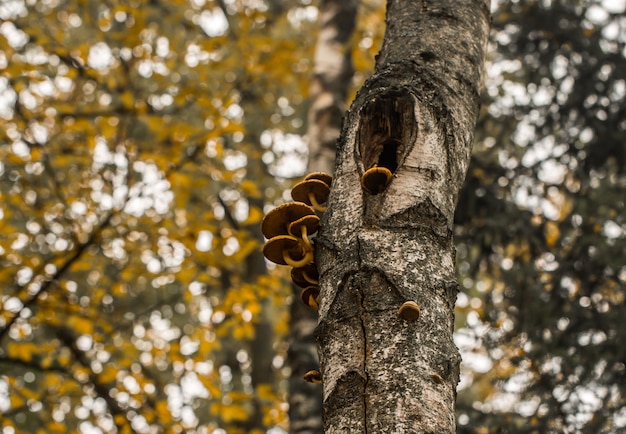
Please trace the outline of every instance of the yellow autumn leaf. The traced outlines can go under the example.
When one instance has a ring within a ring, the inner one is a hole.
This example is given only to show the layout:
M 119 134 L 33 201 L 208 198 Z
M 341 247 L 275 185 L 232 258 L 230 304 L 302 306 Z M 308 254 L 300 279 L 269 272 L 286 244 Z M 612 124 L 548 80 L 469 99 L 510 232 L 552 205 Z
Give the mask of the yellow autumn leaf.
M 210 411 L 212 414 L 219 415 L 222 420 L 226 423 L 230 423 L 240 421 L 244 421 L 248 418 L 248 414 L 244 406 L 237 404 L 231 404 L 215 403 L 210 406 Z
M 255 299 L 254 299 L 245 304 L 245 309 L 249 311 L 252 315 L 253 318 L 258 315 L 261 311 L 261 304 Z
M 56 359 L 57 363 L 62 366 L 68 366 L 70 363 L 72 359 L 71 354 L 67 348 L 64 348 L 59 354 L 57 358 Z
M 251 253 L 256 250 L 260 249 L 261 243 L 257 240 L 247 240 L 245 241 L 240 241 L 240 245 L 239 250 L 232 255 L 232 259 L 238 262 L 243 260 Z
M 23 388 L 19 390 L 21 391 L 20 392 L 23 396 L 25 398 L 28 400 L 33 399 L 31 400 L 36 400 L 39 396 L 39 394 L 32 390 L 28 388 Z
M 249 209 L 248 216 L 244 222 L 242 223 L 245 225 L 251 225 L 260 223 L 262 221 L 264 214 L 262 210 L 256 207 L 250 207 Z
M 120 95 L 120 99 L 124 108 L 128 109 L 132 109 L 134 105 L 135 98 L 133 93 L 130 91 L 125 91 Z
M 252 339 L 254 336 L 254 328 L 251 323 L 243 323 L 234 327 L 232 335 L 235 339 L 242 340 Z
M 20 408 L 25 406 L 26 402 L 26 400 L 16 392 L 10 394 L 10 404 L 12 409 L 15 409 Z
M 46 425 L 46 429 L 45 433 L 57 433 L 62 434 L 67 433 L 67 427 L 64 423 L 58 422 L 51 422 Z
M 100 382 L 105 383 L 109 383 L 114 382 L 118 373 L 118 369 L 109 363 L 108 365 L 105 365 L 102 371 L 99 375 L 98 377 Z
M 55 359 L 54 354 L 52 353 L 46 353 L 40 362 L 40 366 L 44 369 L 46 369 L 51 366 Z
M 45 376 L 44 380 L 44 384 L 46 388 L 49 392 L 54 392 L 58 390 L 62 383 L 61 378 L 56 374 L 50 374 Z
M 174 200 L 175 204 L 178 209 L 186 209 L 192 192 L 192 180 L 191 176 L 178 172 L 172 172 L 168 178 L 172 189 L 174 192 Z
M 71 316 L 68 320 L 67 325 L 75 331 L 81 334 L 88 335 L 93 333 L 93 322 L 89 319 L 79 316 Z
M 546 244 L 550 247 L 554 247 L 560 236 L 560 231 L 557 223 L 548 220 L 544 227 L 544 235 L 546 240 Z
M 8 344 L 7 352 L 10 357 L 22 360 L 26 362 L 30 362 L 32 360 L 33 354 L 39 353 L 40 347 L 32 342 L 22 342 L 10 341 Z
M 262 193 L 259 188 L 259 184 L 250 180 L 245 180 L 240 183 L 240 187 L 243 193 L 248 197 L 257 199 L 262 197 Z
M 257 397 L 259 398 L 259 399 L 271 401 L 277 399 L 277 397 L 273 391 L 273 388 L 271 384 L 265 383 L 264 383 L 257 385 L 256 390 Z
M 114 420 L 116 424 L 117 425 L 123 425 L 125 424 L 127 420 L 125 415 L 123 414 L 118 414 L 114 416 Z
M 172 416 L 170 411 L 168 407 L 167 401 L 158 401 L 155 406 L 155 410 L 157 414 L 158 419 L 160 423 L 165 424 L 172 422 Z
M 198 377 L 201 382 L 207 389 L 212 399 L 219 399 L 222 395 L 220 387 L 216 382 L 217 381 L 207 376 L 203 375 L 199 375 Z

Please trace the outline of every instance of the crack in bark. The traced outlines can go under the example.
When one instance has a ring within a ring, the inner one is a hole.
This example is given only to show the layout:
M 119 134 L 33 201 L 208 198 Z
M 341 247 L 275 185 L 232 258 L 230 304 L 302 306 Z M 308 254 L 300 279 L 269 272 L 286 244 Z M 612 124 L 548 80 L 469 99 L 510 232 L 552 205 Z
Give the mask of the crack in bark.
M 363 386 L 363 397 L 364 419 L 364 430 L 365 434 L 367 434 L 368 430 L 368 402 L 367 391 L 369 379 L 369 375 L 367 369 L 367 358 L 368 346 L 364 316 L 365 312 L 363 304 L 363 293 L 361 290 L 360 299 L 359 316 L 361 328 L 364 338 L 364 345 L 363 349 L 364 353 L 363 360 L 363 367 L 362 367 L 365 380 Z
M 368 399 L 367 392 L 369 379 L 369 375 L 367 369 L 367 362 L 368 346 L 367 335 L 364 317 L 366 313 L 364 302 L 365 295 L 363 289 L 366 280 L 362 271 L 360 271 L 358 280 L 359 302 L 359 320 L 363 337 L 363 361 L 362 372 L 364 376 L 363 391 L 362 397 L 364 413 L 363 411 L 364 424 L 363 422 L 364 433 L 368 434 Z M 357 243 L 357 261 L 358 269 L 362 270 L 362 262 L 360 253 L 361 249 L 360 241 L 357 236 L 356 245 Z

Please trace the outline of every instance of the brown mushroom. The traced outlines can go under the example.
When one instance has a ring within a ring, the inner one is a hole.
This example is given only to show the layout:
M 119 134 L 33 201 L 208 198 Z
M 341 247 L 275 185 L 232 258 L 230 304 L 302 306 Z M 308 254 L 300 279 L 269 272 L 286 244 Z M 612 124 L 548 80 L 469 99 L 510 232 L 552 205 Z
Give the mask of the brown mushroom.
M 315 210 L 305 203 L 297 202 L 290 202 L 281 205 L 273 209 L 265 215 L 261 225 L 261 229 L 264 236 L 269 239 L 279 235 L 289 235 L 288 227 L 291 223 L 307 215 L 315 215 Z
M 310 286 L 306 288 L 301 292 L 301 299 L 304 304 L 316 310 L 319 310 L 319 288 L 316 286 Z
M 291 192 L 292 198 L 296 201 L 302 202 L 312 206 L 315 209 L 322 212 L 326 211 L 326 207 L 322 205 L 328 198 L 330 191 L 329 186 L 323 181 L 316 179 L 307 179 L 309 180 L 304 180 L 298 183 L 293 187 Z
M 329 187 L 331 187 L 332 180 L 332 176 L 330 174 L 323 172 L 313 172 L 311 173 L 306 175 L 304 179 L 305 180 L 309 180 L 313 179 L 322 181 L 323 182 Z
M 408 321 L 417 321 L 420 316 L 420 309 L 417 303 L 413 301 L 407 301 L 401 306 L 397 314 L 402 318 Z
M 385 190 L 391 180 L 393 175 L 391 171 L 385 167 L 373 166 L 364 173 L 361 178 L 361 184 L 364 190 L 373 195 L 377 195 Z
M 279 235 L 272 238 L 265 243 L 262 249 L 265 257 L 276 264 L 287 265 L 294 267 L 302 267 L 313 261 L 314 258 L 312 246 L 309 244 L 305 244 L 303 240 L 297 238 L 290 235 Z
M 312 285 L 317 285 L 319 282 L 319 278 L 317 269 L 314 263 L 309 263 L 303 267 L 295 268 L 291 269 L 291 278 L 294 283 L 301 288 L 305 288 Z
M 302 238 L 306 244 L 311 245 L 310 241 L 307 236 L 313 234 L 319 229 L 320 225 L 320 219 L 315 215 L 307 215 L 293 222 L 288 225 L 288 233 L 293 236 Z
M 318 384 L 322 384 L 322 377 L 319 371 L 313 370 L 311 370 L 304 374 L 303 379 L 308 382 L 311 383 Z

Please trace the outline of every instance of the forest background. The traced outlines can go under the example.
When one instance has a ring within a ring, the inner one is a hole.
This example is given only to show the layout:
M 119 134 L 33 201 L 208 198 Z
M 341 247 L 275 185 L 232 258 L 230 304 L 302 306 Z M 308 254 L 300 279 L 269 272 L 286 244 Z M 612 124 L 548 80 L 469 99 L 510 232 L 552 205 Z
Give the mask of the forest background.
M 306 172 L 309 93 L 319 16 L 318 2 L 270 0 L 141 0 L 96 2 L 79 0 L 7 1 L 0 3 L 0 423 L 1 433 L 196 432 L 282 432 L 289 429 L 289 379 L 303 369 L 287 352 L 299 344 L 289 338 L 292 304 L 297 303 L 286 270 L 262 261 L 259 223 L 265 211 L 290 199 L 289 188 Z M 625 289 L 626 285 L 626 21 L 624 0 L 520 0 L 495 3 L 483 102 L 471 166 L 456 212 L 457 269 L 462 291 L 457 300 L 455 340 L 464 358 L 457 411 L 460 432 L 571 432 L 610 433 L 626 429 Z M 384 30 L 384 1 L 362 0 L 348 46 L 354 67 L 347 103 L 371 72 Z M 319 399 L 320 388 L 311 387 L 311 399 Z

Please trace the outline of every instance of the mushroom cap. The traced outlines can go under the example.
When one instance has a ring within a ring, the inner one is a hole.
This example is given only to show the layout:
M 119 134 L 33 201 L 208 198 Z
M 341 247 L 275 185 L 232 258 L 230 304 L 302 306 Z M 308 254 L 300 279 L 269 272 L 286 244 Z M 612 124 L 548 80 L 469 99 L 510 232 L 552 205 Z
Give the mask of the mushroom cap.
M 385 167 L 374 166 L 366 171 L 361 178 L 361 183 L 364 190 L 373 195 L 379 194 L 384 191 L 391 180 L 393 175 L 391 171 Z
M 304 374 L 303 379 L 308 382 L 311 383 L 318 384 L 322 384 L 322 377 L 319 371 L 313 370 L 311 370 Z
M 301 218 L 306 215 L 315 215 L 314 209 L 305 203 L 297 202 L 288 202 L 277 207 L 268 212 L 263 219 L 261 226 L 262 233 L 268 240 L 279 235 L 288 235 L 288 228 L 289 224 Z
M 323 182 L 329 187 L 331 186 L 332 181 L 332 177 L 330 174 L 323 172 L 313 172 L 305 176 L 304 180 L 319 180 Z
M 312 285 L 316 285 L 319 280 L 319 276 L 317 268 L 314 263 L 310 263 L 302 267 L 292 268 L 291 273 L 291 278 L 294 283 L 301 288 L 305 288 Z
M 420 316 L 420 309 L 417 303 L 413 301 L 407 301 L 401 306 L 397 314 L 402 318 L 408 321 L 417 321 Z
M 330 191 L 330 187 L 323 181 L 316 179 L 311 179 L 307 180 L 305 179 L 294 186 L 291 192 L 292 198 L 296 201 L 305 203 L 309 205 L 313 205 L 309 195 L 312 194 L 318 204 L 324 203 L 328 198 Z
M 288 235 L 278 235 L 267 241 L 263 246 L 262 250 L 265 257 L 276 264 L 284 265 L 288 265 L 284 258 L 283 252 L 287 252 L 289 256 L 295 260 L 303 259 L 306 254 L 306 247 L 298 238 Z
M 293 236 L 297 237 L 301 237 L 302 231 L 302 227 L 306 227 L 306 231 L 307 235 L 314 234 L 319 229 L 320 225 L 320 218 L 316 215 L 306 215 L 293 222 L 288 224 L 288 233 Z
M 313 308 L 317 310 L 319 306 L 318 307 L 319 288 L 316 286 L 307 286 L 301 293 L 301 300 L 304 304 Z

